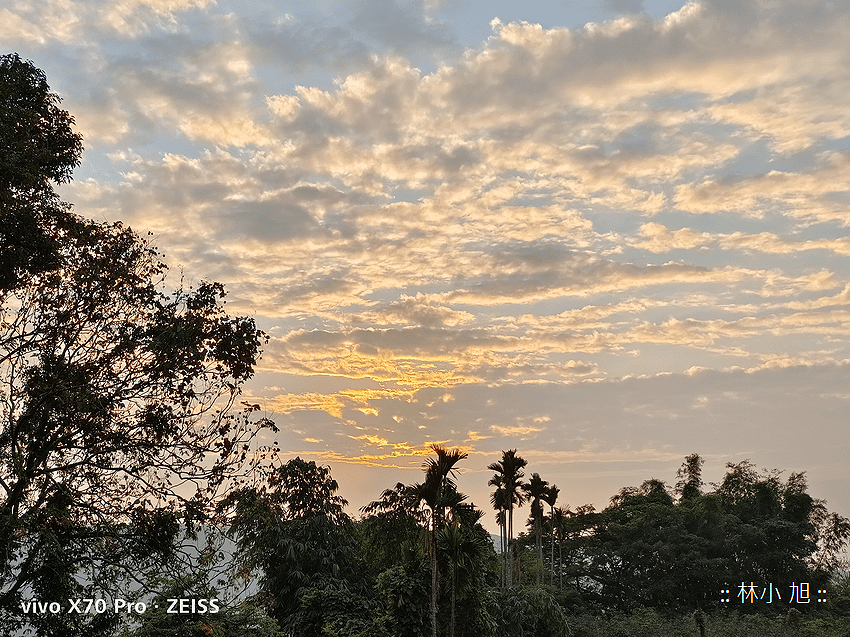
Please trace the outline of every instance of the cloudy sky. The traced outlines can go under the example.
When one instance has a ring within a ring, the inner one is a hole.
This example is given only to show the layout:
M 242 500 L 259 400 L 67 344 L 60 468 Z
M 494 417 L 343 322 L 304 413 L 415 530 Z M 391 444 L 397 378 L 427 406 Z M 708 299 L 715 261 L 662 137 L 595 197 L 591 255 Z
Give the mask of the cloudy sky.
M 213 279 L 227 284 L 231 311 L 253 315 L 270 336 L 260 371 L 245 393 L 277 421 L 284 451 L 330 465 L 354 511 L 397 481 L 420 480 L 420 466 L 433 441 L 470 452 L 459 485 L 484 509 L 492 529 L 486 466 L 512 447 L 545 479 L 561 487 L 560 503 L 605 505 L 618 488 L 655 477 L 672 483 L 684 456 L 697 451 L 706 459 L 705 480 L 720 480 L 726 463 L 750 459 L 760 467 L 808 472 L 812 494 L 850 515 L 848 410 L 850 398 L 850 4 L 820 0 L 530 0 L 522 3 L 487 0 L 236 1 L 232 0 L 1 0 L 0 42 L 43 68 L 86 139 L 85 161 L 63 193 L 79 213 L 100 220 L 123 220 L 140 232 L 152 231 L 168 262 L 190 280 Z

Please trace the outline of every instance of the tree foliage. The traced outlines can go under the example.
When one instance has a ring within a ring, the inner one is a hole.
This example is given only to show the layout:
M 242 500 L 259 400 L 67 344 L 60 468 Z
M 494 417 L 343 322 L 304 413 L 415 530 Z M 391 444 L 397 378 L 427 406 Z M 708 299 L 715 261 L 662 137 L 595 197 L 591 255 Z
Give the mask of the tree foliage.
M 516 448 L 502 452 L 502 459 L 489 465 L 488 469 L 496 472 L 488 484 L 496 487 L 492 500 L 494 507 L 502 513 L 499 519 L 502 526 L 505 539 L 504 564 L 504 581 L 507 586 L 511 586 L 513 577 L 513 554 L 512 550 L 513 528 L 513 511 L 515 506 L 521 506 L 526 500 L 522 486 L 523 470 L 527 465 L 527 461 L 516 454 Z
M 193 544 L 184 548 L 198 551 L 189 564 L 177 563 L 150 582 L 156 591 L 155 595 L 147 597 L 146 611 L 134 617 L 117 637 L 282 637 L 276 622 L 268 616 L 262 606 L 229 594 L 226 577 L 227 567 L 221 563 L 225 556 L 221 549 L 225 539 L 214 527 L 204 528 L 204 545 Z M 196 612 L 176 612 L 172 600 L 194 600 Z
M 490 622 L 481 596 L 486 575 L 495 556 L 489 536 L 478 523 L 482 513 L 466 502 L 466 496 L 456 489 L 456 465 L 467 456 L 464 452 L 434 445 L 434 455 L 424 463 L 425 481 L 411 485 L 396 484 L 394 489 L 385 489 L 380 498 L 361 509 L 367 515 L 361 523 L 367 547 L 386 544 L 388 536 L 394 538 L 393 547 L 368 551 L 369 561 L 375 558 L 384 570 L 378 577 L 376 589 L 380 595 L 386 596 L 389 584 L 400 593 L 392 593 L 383 622 L 392 635 L 420 634 L 421 629 L 419 611 L 407 613 L 416 620 L 412 625 L 400 618 L 396 604 L 410 597 L 400 591 L 410 591 L 421 583 L 423 561 L 427 564 L 430 576 L 428 612 L 425 626 L 430 634 L 471 634 Z M 391 552 L 399 558 L 394 564 L 385 560 Z
M 43 73 L 16 55 L 0 57 L 0 264 L 0 553 L 0 614 L 7 632 L 22 621 L 19 605 L 25 595 L 60 601 L 83 593 L 120 594 L 120 578 L 132 578 L 170 553 L 174 536 L 205 516 L 219 489 L 235 477 L 247 459 L 248 444 L 260 424 L 235 408 L 241 385 L 252 376 L 264 336 L 250 318 L 230 317 L 224 310 L 224 286 L 215 282 L 168 286 L 167 267 L 154 247 L 120 223 L 96 223 L 71 213 L 52 191 L 52 184 L 68 180 L 82 150 L 79 136 L 70 129 L 74 119 L 57 107 L 59 98 L 49 92 Z M 50 629 L 74 635 L 67 616 Z M 78 618 L 85 634 L 96 635 L 95 621 Z
M 605 510 L 598 512 L 590 505 L 554 508 L 557 494 L 541 492 L 540 501 L 550 503 L 549 519 L 541 525 L 558 549 L 549 553 L 553 585 L 535 584 L 539 556 L 532 517 L 531 533 L 515 542 L 518 576 L 511 587 L 494 588 L 495 559 L 490 538 L 475 520 L 483 514 L 464 502 L 451 474 L 457 462 L 446 449 L 425 464 L 426 481 L 413 485 L 397 484 L 363 509 L 365 516 L 352 535 L 327 532 L 319 544 L 303 538 L 312 518 L 341 516 L 335 482 L 327 474 L 296 458 L 295 480 L 277 480 L 293 497 L 277 497 L 271 488 L 260 497 L 278 503 L 275 509 L 255 508 L 249 492 L 234 494 L 232 502 L 243 509 L 243 527 L 258 532 L 271 520 L 290 520 L 293 526 L 279 525 L 263 540 L 253 539 L 266 573 L 277 572 L 275 579 L 263 580 L 269 598 L 289 600 L 275 611 L 285 629 L 293 634 L 345 637 L 395 637 L 438 634 L 448 637 L 489 637 L 580 634 L 587 622 L 579 614 L 590 609 L 600 616 L 617 618 L 604 624 L 612 629 L 660 634 L 668 616 L 681 615 L 691 630 L 713 626 L 719 609 L 718 588 L 744 578 L 777 577 L 777 564 L 789 578 L 824 586 L 815 563 L 830 564 L 845 543 L 848 522 L 808 496 L 804 474 L 792 474 L 784 480 L 778 471 L 759 472 L 748 462 L 729 465 L 722 481 L 704 492 L 702 486 L 688 498 L 674 497 L 678 491 L 653 478 L 619 491 Z M 369 570 L 357 567 L 365 577 L 326 568 L 349 550 L 351 537 L 360 542 L 360 556 L 376 561 Z M 314 575 L 300 590 L 291 586 L 302 577 L 293 569 L 294 559 Z M 432 602 L 432 555 L 437 555 L 438 605 Z M 323 562 L 298 562 L 300 540 L 306 552 L 328 558 Z M 427 476 L 447 475 L 443 496 L 435 496 L 437 480 Z M 775 539 L 771 548 L 760 544 L 759 527 Z M 687 458 L 684 466 L 701 467 L 700 457 Z M 837 590 L 835 608 L 842 608 L 845 597 Z M 757 547 L 758 554 L 746 556 L 744 547 Z M 372 553 L 382 543 L 395 545 Z M 330 502 L 333 515 L 323 510 Z
M 126 537 L 134 527 L 140 540 L 151 549 L 164 530 L 176 516 L 187 522 L 202 518 L 210 498 L 246 458 L 247 444 L 255 429 L 248 418 L 232 412 L 240 384 L 251 376 L 262 338 L 251 319 L 229 317 L 222 308 L 223 286 L 205 282 L 192 289 L 177 289 L 169 295 L 162 288 L 166 268 L 152 248 L 123 226 L 87 223 L 79 218 L 62 238 L 61 265 L 53 271 L 30 277 L 27 283 L 3 295 L 0 312 L 0 378 L 0 542 L 9 561 L 0 581 L 0 606 L 15 604 L 23 589 L 35 579 L 52 579 L 43 566 L 58 537 L 70 570 L 98 559 L 83 547 L 96 547 L 98 538 Z
M 522 586 L 493 591 L 490 596 L 489 610 L 494 619 L 496 627 L 495 635 L 502 637 L 566 637 L 570 636 L 569 621 L 564 608 L 559 604 L 552 590 L 543 586 Z
M 369 579 L 373 582 L 385 571 L 396 566 L 401 566 L 409 570 L 415 570 L 429 550 L 429 538 L 425 526 L 427 522 L 421 515 L 414 490 L 408 485 L 397 483 L 394 488 L 384 490 L 379 500 L 374 501 L 360 509 L 364 516 L 357 525 L 362 557 Z M 392 538 L 393 542 L 388 542 L 386 538 Z
M 679 470 L 677 472 L 677 481 L 675 490 L 682 500 L 687 500 L 701 495 L 704 484 L 702 480 L 702 467 L 705 461 L 697 454 L 690 454 L 686 458 Z
M 455 465 L 467 457 L 467 453 L 456 450 L 449 450 L 438 445 L 432 445 L 437 458 L 429 458 L 423 466 L 426 476 L 425 480 L 412 486 L 411 491 L 417 504 L 424 504 L 428 515 L 431 574 L 431 599 L 430 608 L 432 636 L 437 637 L 438 628 L 437 613 L 439 594 L 439 567 L 437 538 L 447 519 L 461 517 L 466 496 L 458 491 L 454 479 L 456 472 Z
M 450 610 L 447 633 L 449 637 L 468 634 L 485 635 L 490 633 L 494 622 L 487 611 L 485 601 L 482 596 L 489 558 L 494 553 L 490 537 L 480 525 L 457 519 L 439 530 L 437 538 L 437 547 L 439 551 L 439 560 L 449 586 L 449 606 Z M 458 607 L 464 609 L 459 614 Z
M 259 570 L 261 597 L 268 606 L 270 615 L 276 619 L 284 630 L 308 637 L 321 635 L 323 622 L 315 617 L 315 610 L 323 606 L 315 603 L 315 590 L 343 590 L 358 580 L 361 572 L 357 565 L 352 522 L 343 510 L 347 502 L 337 494 L 338 486 L 327 467 L 296 458 L 270 471 L 262 487 L 245 487 L 231 492 L 219 505 L 220 512 L 229 514 L 231 531 L 238 540 L 241 561 L 249 571 Z M 307 599 L 314 601 L 304 607 Z
M 379 576 L 375 589 L 378 597 L 383 602 L 385 616 L 383 623 L 388 633 L 394 637 L 425 637 L 431 633 L 429 582 L 429 575 L 427 569 L 418 569 L 399 565 L 388 569 Z
M 555 561 L 554 556 L 555 538 L 556 534 L 553 526 L 555 514 L 555 504 L 557 501 L 560 490 L 555 484 L 548 486 L 542 497 L 543 501 L 550 506 L 550 534 L 551 538 L 550 557 L 550 584 L 554 584 L 554 565 Z M 542 555 L 541 560 L 542 563 Z
M 539 474 L 535 472 L 532 476 L 528 483 L 522 485 L 523 492 L 530 503 L 530 512 L 529 523 L 534 533 L 537 556 L 537 566 L 535 569 L 535 580 L 537 584 L 541 584 L 543 565 L 542 542 L 542 532 L 544 513 L 543 503 L 549 496 L 549 486 L 548 482 L 542 479 Z
M 57 266 L 59 241 L 54 231 L 62 227 L 68 206 L 62 203 L 53 191 L 53 185 L 69 181 L 73 169 L 79 165 L 82 152 L 82 137 L 72 129 L 74 118 L 59 107 L 60 97 L 51 93 L 44 73 L 30 62 L 24 61 L 16 54 L 0 55 L 0 291 L 11 289 L 31 274 L 44 272 Z
M 777 470 L 760 472 L 748 461 L 728 465 L 723 479 L 712 490 L 702 494 L 699 470 L 703 462 L 696 454 L 687 457 L 677 490 L 682 496 L 677 503 L 664 482 L 652 478 L 638 487 L 623 488 L 604 511 L 570 519 L 572 532 L 562 533 L 557 539 L 570 552 L 572 573 L 587 598 L 603 605 L 627 610 L 642 607 L 674 609 L 713 609 L 721 605 L 715 590 L 721 587 L 737 587 L 741 581 L 771 583 L 785 587 L 792 582 L 808 581 L 813 588 L 826 585 L 828 572 L 837 565 L 840 552 L 850 536 L 850 522 L 835 514 L 827 514 L 825 506 L 808 495 L 805 474 L 792 474 L 784 481 Z

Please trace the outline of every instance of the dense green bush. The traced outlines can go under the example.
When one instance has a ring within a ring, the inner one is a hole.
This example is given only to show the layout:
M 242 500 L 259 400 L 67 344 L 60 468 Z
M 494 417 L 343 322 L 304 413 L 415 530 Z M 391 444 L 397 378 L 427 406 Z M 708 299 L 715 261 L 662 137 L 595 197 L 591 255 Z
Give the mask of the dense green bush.
M 572 637 L 697 637 L 701 634 L 692 612 L 674 612 L 666 615 L 651 609 L 641 609 L 632 613 L 613 612 L 581 615 L 570 618 L 569 628 Z M 848 637 L 850 633 L 850 618 L 818 617 L 799 616 L 797 621 L 789 621 L 788 616 L 741 615 L 731 611 L 706 614 L 704 620 L 706 637 Z

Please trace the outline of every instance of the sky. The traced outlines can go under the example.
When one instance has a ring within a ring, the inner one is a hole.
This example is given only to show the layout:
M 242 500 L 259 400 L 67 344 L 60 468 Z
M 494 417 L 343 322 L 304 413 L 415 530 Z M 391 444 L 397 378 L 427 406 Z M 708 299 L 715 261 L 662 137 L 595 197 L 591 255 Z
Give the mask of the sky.
M 850 433 L 850 3 L 819 0 L 598 0 L 508 2 L 501 0 L 216 1 L 212 0 L 0 0 L 0 43 L 43 69 L 86 140 L 83 162 L 61 194 L 79 214 L 101 221 L 122 220 L 141 233 L 151 232 L 176 277 L 225 282 L 230 312 L 252 316 L 270 339 L 244 397 L 277 422 L 284 459 L 298 455 L 330 466 L 353 513 L 397 482 L 417 482 L 433 442 L 468 452 L 458 481 L 495 533 L 487 466 L 514 447 L 540 477 L 560 487 L 559 504 L 604 506 L 619 489 L 655 477 L 672 485 L 685 455 L 700 453 L 706 482 L 721 480 L 727 462 L 751 461 L 760 468 L 807 472 L 811 494 L 850 516 Z

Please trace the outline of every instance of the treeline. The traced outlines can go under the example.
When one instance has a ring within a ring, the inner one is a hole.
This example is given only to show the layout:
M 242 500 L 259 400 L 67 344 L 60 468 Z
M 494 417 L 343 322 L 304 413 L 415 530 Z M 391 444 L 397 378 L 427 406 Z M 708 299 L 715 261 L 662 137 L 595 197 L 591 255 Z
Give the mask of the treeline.
M 841 551 L 850 536 L 850 522 L 809 495 L 804 474 L 796 473 L 783 480 L 780 471 L 760 472 L 748 461 L 728 465 L 722 480 L 707 490 L 701 476 L 702 460 L 697 454 L 686 457 L 672 487 L 655 478 L 619 491 L 606 508 L 557 506 L 559 490 L 534 473 L 525 481 L 526 462 L 511 449 L 489 468 L 494 469 L 492 501 L 498 522 L 505 529 L 498 553 L 480 521 L 485 512 L 472 506 L 457 488 L 456 471 L 465 454 L 437 446 L 425 465 L 423 482 L 388 488 L 355 519 L 348 516 L 329 469 L 296 457 L 268 474 L 265 484 L 233 491 L 218 507 L 238 547 L 235 571 L 259 587 L 251 602 L 265 613 L 285 635 L 312 637 L 499 637 L 628 634 L 663 634 L 672 626 L 690 626 L 690 635 L 715 625 L 714 634 L 796 634 L 800 624 L 849 627 L 850 587 L 839 571 Z M 511 537 L 511 519 L 522 505 L 529 504 L 524 533 Z M 202 580 L 189 580 L 179 595 L 194 596 L 202 592 Z M 159 635 L 169 619 L 151 631 L 140 630 L 133 635 Z M 200 619 L 198 625 L 214 627 L 227 619 Z M 730 614 L 763 618 L 731 620 Z

